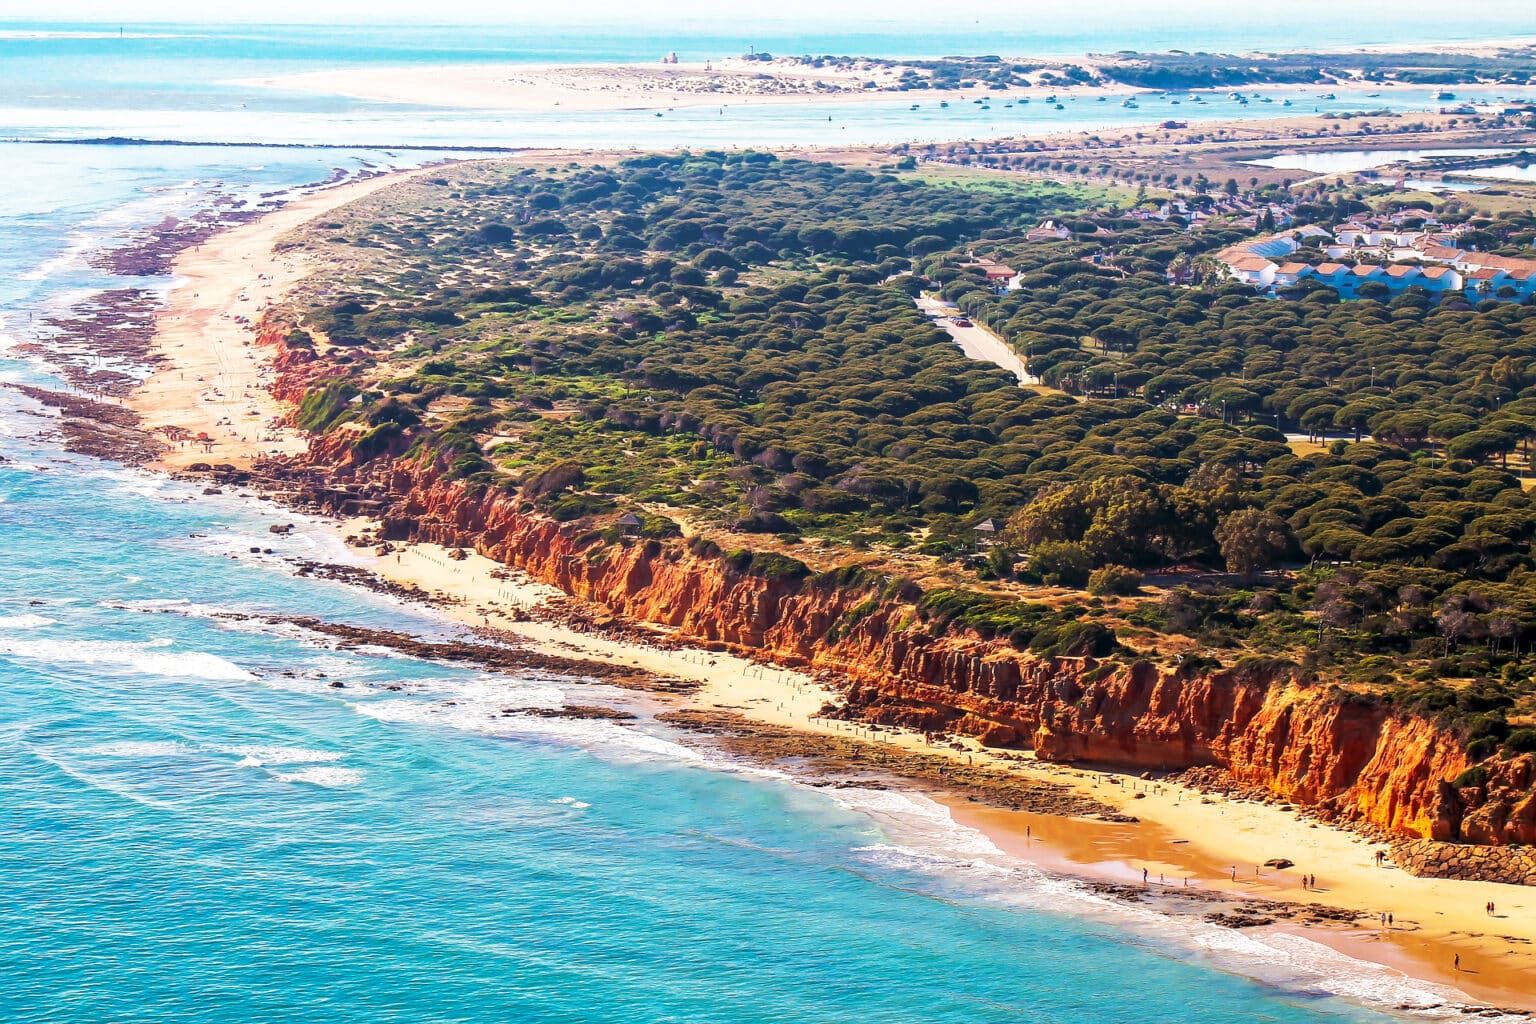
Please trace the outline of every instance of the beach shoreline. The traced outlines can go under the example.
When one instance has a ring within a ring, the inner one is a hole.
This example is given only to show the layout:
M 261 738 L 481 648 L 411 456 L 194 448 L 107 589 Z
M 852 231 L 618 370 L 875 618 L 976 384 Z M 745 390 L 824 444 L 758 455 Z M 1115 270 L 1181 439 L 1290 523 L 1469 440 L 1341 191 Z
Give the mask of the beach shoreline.
M 370 102 L 489 111 L 567 113 L 788 104 L 907 102 L 918 105 L 970 102 L 984 96 L 1004 103 L 1028 97 L 1120 98 L 1168 93 L 1191 94 L 1239 92 L 1251 96 L 1319 91 L 1361 95 L 1436 88 L 1392 81 L 1332 80 L 1313 82 L 1267 83 L 1164 89 L 1119 82 L 1082 83 L 1060 78 L 1024 86 L 1002 87 L 978 83 L 966 88 L 903 88 L 901 63 L 858 59 L 817 67 L 779 60 L 765 62 L 733 57 L 715 61 L 670 64 L 626 62 L 581 64 L 497 63 L 349 68 L 231 80 L 229 87 L 341 97 Z M 1522 41 L 1510 40 L 1460 47 L 1426 48 L 1449 53 L 1490 52 Z M 1104 61 L 1091 55 L 1045 58 L 1038 55 L 1011 59 L 1065 61 L 1091 67 Z M 1361 54 L 1402 52 L 1387 47 L 1359 49 Z
M 392 545 L 387 552 L 353 545 L 361 569 L 434 598 L 433 607 L 468 626 L 513 633 L 544 651 L 628 664 L 653 674 L 695 680 L 702 684 L 685 702 L 690 709 L 727 709 L 763 724 L 827 736 L 858 735 L 873 742 L 988 763 L 1108 804 L 1140 819 L 1139 826 L 1115 826 L 1074 818 L 1051 818 L 1051 828 L 1028 833 L 1019 852 L 1019 832 L 1039 827 L 1029 814 L 948 803 L 956 822 L 979 830 L 1004 852 L 1028 860 L 1038 842 L 1046 842 L 1059 870 L 1135 884 L 1143 867 L 1152 875 L 1189 877 L 1195 886 L 1222 890 L 1221 865 L 1241 866 L 1239 893 L 1282 899 L 1299 898 L 1298 871 L 1319 875 L 1318 901 L 1365 914 L 1392 911 L 1404 924 L 1401 943 L 1349 952 L 1492 1003 L 1536 1009 L 1536 991 L 1518 988 L 1519 977 L 1536 977 L 1536 893 L 1508 886 L 1417 878 L 1373 863 L 1379 845 L 1267 805 L 1207 797 L 1192 789 L 1083 768 L 1004 758 L 967 740 L 961 750 L 937 749 L 916 734 L 823 719 L 818 712 L 836 695 L 805 675 L 653 632 L 667 644 L 576 631 L 535 613 L 559 592 L 522 578 L 490 559 L 425 544 Z M 270 426 L 291 411 L 269 393 L 272 351 L 260 348 L 236 311 L 275 303 L 307 273 L 305 256 L 273 251 L 280 238 L 310 219 L 423 170 L 370 178 L 324 189 L 260 219 L 214 236 L 176 260 L 177 285 L 156 327 L 156 371 L 130 401 L 148 430 L 209 434 L 213 445 L 174 442 L 155 468 L 182 473 L 201 461 L 248 468 L 264 454 L 301 454 L 306 441 L 290 427 Z M 373 531 L 369 520 L 350 520 L 335 524 L 337 536 L 358 538 Z M 1254 866 L 1281 855 L 1297 863 L 1289 870 L 1247 877 Z M 1490 921 L 1475 905 L 1491 899 L 1509 916 Z M 1460 954 L 1470 970 L 1452 971 L 1450 957 Z M 1062 830 L 1053 844 L 1043 834 Z
M 276 251 L 277 238 L 325 213 L 431 169 L 426 167 L 360 177 L 315 191 L 253 221 L 231 227 L 179 254 L 172 269 L 176 282 L 156 319 L 150 354 L 152 373 L 136 387 L 126 404 L 139 416 L 142 428 L 166 446 L 154 465 L 162 470 L 183 471 L 200 462 L 246 468 L 263 456 L 300 454 L 306 447 L 303 438 L 282 423 L 289 410 L 271 394 L 273 350 L 256 345 L 256 328 L 266 309 L 313 269 L 308 257 L 299 249 Z

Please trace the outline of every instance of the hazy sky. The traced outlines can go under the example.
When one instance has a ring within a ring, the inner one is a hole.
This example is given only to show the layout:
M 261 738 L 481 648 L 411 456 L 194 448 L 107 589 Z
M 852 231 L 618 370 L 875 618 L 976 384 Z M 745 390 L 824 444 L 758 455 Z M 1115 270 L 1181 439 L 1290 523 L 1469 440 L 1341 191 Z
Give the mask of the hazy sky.
M 1118 10 L 1136 9 L 1144 22 L 1149 3 L 1172 23 L 1206 18 L 1225 24 L 1265 17 L 1266 5 L 1250 6 L 1223 0 L 1053 0 L 969 0 L 952 4 L 923 0 L 581 0 L 552 4 L 545 0 L 259 0 L 35 0 L 0 0 L 0 19 L 90 20 L 111 23 L 154 20 L 279 22 L 284 21 L 352 22 L 401 19 L 488 24 L 565 23 L 595 20 L 624 22 L 677 19 L 759 23 L 788 19 L 842 25 L 863 20 L 918 23 L 938 17 L 940 23 L 1000 21 L 1058 27 L 1095 21 L 1112 23 Z M 1380 18 L 1414 20 L 1446 16 L 1450 9 L 1440 0 L 1349 0 L 1348 6 L 1365 31 Z M 1481 0 L 1470 8 L 1489 35 L 1536 31 L 1529 0 Z M 1288 22 L 1300 24 L 1311 9 L 1337 24 L 1340 11 L 1338 0 L 1286 0 L 1283 8 Z

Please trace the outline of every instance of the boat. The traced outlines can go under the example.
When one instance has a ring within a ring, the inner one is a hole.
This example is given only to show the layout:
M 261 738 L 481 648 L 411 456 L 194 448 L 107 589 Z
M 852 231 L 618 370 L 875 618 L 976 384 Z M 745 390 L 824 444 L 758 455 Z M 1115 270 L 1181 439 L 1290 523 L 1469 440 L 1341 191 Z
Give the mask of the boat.
M 941 108 L 948 108 L 950 104 L 948 100 L 941 100 L 940 105 Z
M 1182 102 L 1177 99 L 1173 99 L 1169 101 L 1173 105 L 1178 105 Z
M 1292 101 L 1288 99 L 1284 100 L 1282 105 L 1288 107 L 1292 105 Z
M 913 111 L 920 109 L 920 105 L 915 103 L 910 105 L 909 109 Z
M 1055 105 L 1054 109 L 1059 110 L 1064 110 L 1064 105 L 1058 102 Z
M 1122 102 L 1121 106 L 1124 108 L 1134 109 L 1139 107 L 1139 105 L 1134 99 L 1128 98 Z
M 1456 98 L 1454 93 L 1447 91 L 1441 91 L 1436 93 L 1435 98 L 1438 101 L 1444 101 L 1453 100 Z
M 1319 94 L 1319 98 L 1325 100 L 1334 100 L 1338 97 L 1333 93 L 1330 92 L 1328 93 Z

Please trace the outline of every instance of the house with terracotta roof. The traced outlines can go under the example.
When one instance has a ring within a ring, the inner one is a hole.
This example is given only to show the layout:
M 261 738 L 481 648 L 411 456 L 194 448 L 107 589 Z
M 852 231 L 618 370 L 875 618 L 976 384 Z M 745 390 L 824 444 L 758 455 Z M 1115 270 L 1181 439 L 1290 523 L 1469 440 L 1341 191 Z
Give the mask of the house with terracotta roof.
M 1274 274 L 1273 285 L 1276 289 L 1291 287 L 1299 283 L 1303 276 L 1313 269 L 1309 264 L 1298 262 L 1288 262 L 1278 266 Z
M 1241 283 L 1260 288 L 1268 288 L 1274 284 L 1277 265 L 1265 257 L 1254 255 L 1242 255 L 1227 259 L 1225 263 L 1233 277 Z
M 1461 290 L 1464 286 L 1464 278 L 1460 273 L 1450 267 L 1422 267 L 1421 272 L 1421 279 L 1413 282 L 1435 293 Z
M 961 264 L 961 268 L 980 270 L 987 283 L 995 290 L 1001 292 L 1017 285 L 1018 272 L 1012 267 L 984 257 L 975 257 L 969 261 Z
M 1338 241 L 1323 248 L 1330 260 L 1315 266 L 1284 258 L 1301 248 L 1296 236 L 1305 234 L 1310 244 L 1326 240 L 1329 233 L 1309 228 L 1290 233 L 1278 233 L 1229 246 L 1215 255 L 1235 280 L 1270 294 L 1311 280 L 1335 290 L 1342 298 L 1358 298 L 1362 286 L 1373 283 L 1383 286 L 1391 296 L 1418 287 L 1436 296 L 1468 288 L 1475 297 L 1522 301 L 1536 295 L 1536 260 L 1484 254 L 1456 247 L 1458 229 L 1433 233 L 1394 230 L 1371 219 L 1355 218 L 1339 227 L 1332 237 Z M 1351 263 L 1363 254 L 1372 262 Z

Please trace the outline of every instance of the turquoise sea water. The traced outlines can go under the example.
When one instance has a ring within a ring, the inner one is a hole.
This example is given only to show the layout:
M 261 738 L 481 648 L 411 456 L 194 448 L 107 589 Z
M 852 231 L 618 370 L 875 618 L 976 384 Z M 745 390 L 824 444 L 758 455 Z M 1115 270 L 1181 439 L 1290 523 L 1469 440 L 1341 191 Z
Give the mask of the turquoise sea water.
M 334 67 L 443 66 L 476 62 L 653 61 L 670 50 L 689 60 L 738 55 L 752 47 L 773 52 L 899 56 L 948 53 L 1069 54 L 1125 48 L 1245 49 L 1394 41 L 1404 45 L 1488 36 L 1492 18 L 1446 24 L 1440 16 L 1415 17 L 1410 9 L 1373 21 L 1309 12 L 1304 20 L 1281 11 L 1262 20 L 1181 17 L 1167 10 L 1106 25 L 1071 15 L 1022 12 L 1015 21 L 948 25 L 867 24 L 815 32 L 768 23 L 728 30 L 678 30 L 656 25 L 573 28 L 349 27 L 127 25 L 120 38 L 109 26 L 0 21 L 0 139 L 77 139 L 115 136 L 209 142 L 645 147 L 926 142 L 1078 130 L 1107 130 L 1176 119 L 1191 122 L 1288 116 L 1302 113 L 1434 109 L 1434 89 L 1386 89 L 1376 98 L 1346 91 L 1330 100 L 1317 88 L 1272 93 L 1275 102 L 1240 104 L 1218 89 L 1194 104 L 1189 97 L 1144 98 L 1136 110 L 1086 97 L 1064 98 L 1059 111 L 1039 93 L 1028 105 L 953 103 L 945 110 L 916 92 L 882 100 L 800 107 L 775 104 L 605 112 L 580 115 L 446 110 L 327 97 L 242 84 L 251 79 Z M 1517 4 L 1495 30 L 1499 36 L 1536 35 L 1536 14 Z M 1459 99 L 1536 96 L 1536 89 L 1511 88 Z
M 1435 1001 L 1442 993 L 1295 938 L 1252 936 L 1119 908 L 1007 859 L 930 802 L 884 792 L 814 790 L 779 775 L 709 761 L 660 730 L 519 715 L 516 709 L 611 699 L 598 685 L 573 679 L 496 677 L 371 650 L 337 650 L 322 637 L 260 615 L 304 615 L 443 637 L 457 628 L 374 595 L 294 575 L 294 559 L 347 557 L 312 525 L 277 538 L 266 527 L 295 516 L 62 451 L 41 408 L 9 389 L 0 390 L 0 938 L 0 1021 L 57 1022 L 844 1022 L 1376 1022 L 1400 1001 Z M 422 159 L 374 151 L 0 145 L 0 382 L 56 384 L 47 363 L 16 351 L 48 315 L 117 282 L 89 266 L 89 254 L 163 218 L 323 180 L 337 170 Z M 318 100 L 300 111 L 267 111 L 272 134 L 325 122 Z M 99 82 L 78 105 L 51 100 L 56 123 L 103 107 Z M 207 73 L 171 62 L 162 75 L 168 93 Z M 61 97 L 70 81 L 58 76 L 35 86 Z M 418 139 L 444 133 L 417 111 Z

